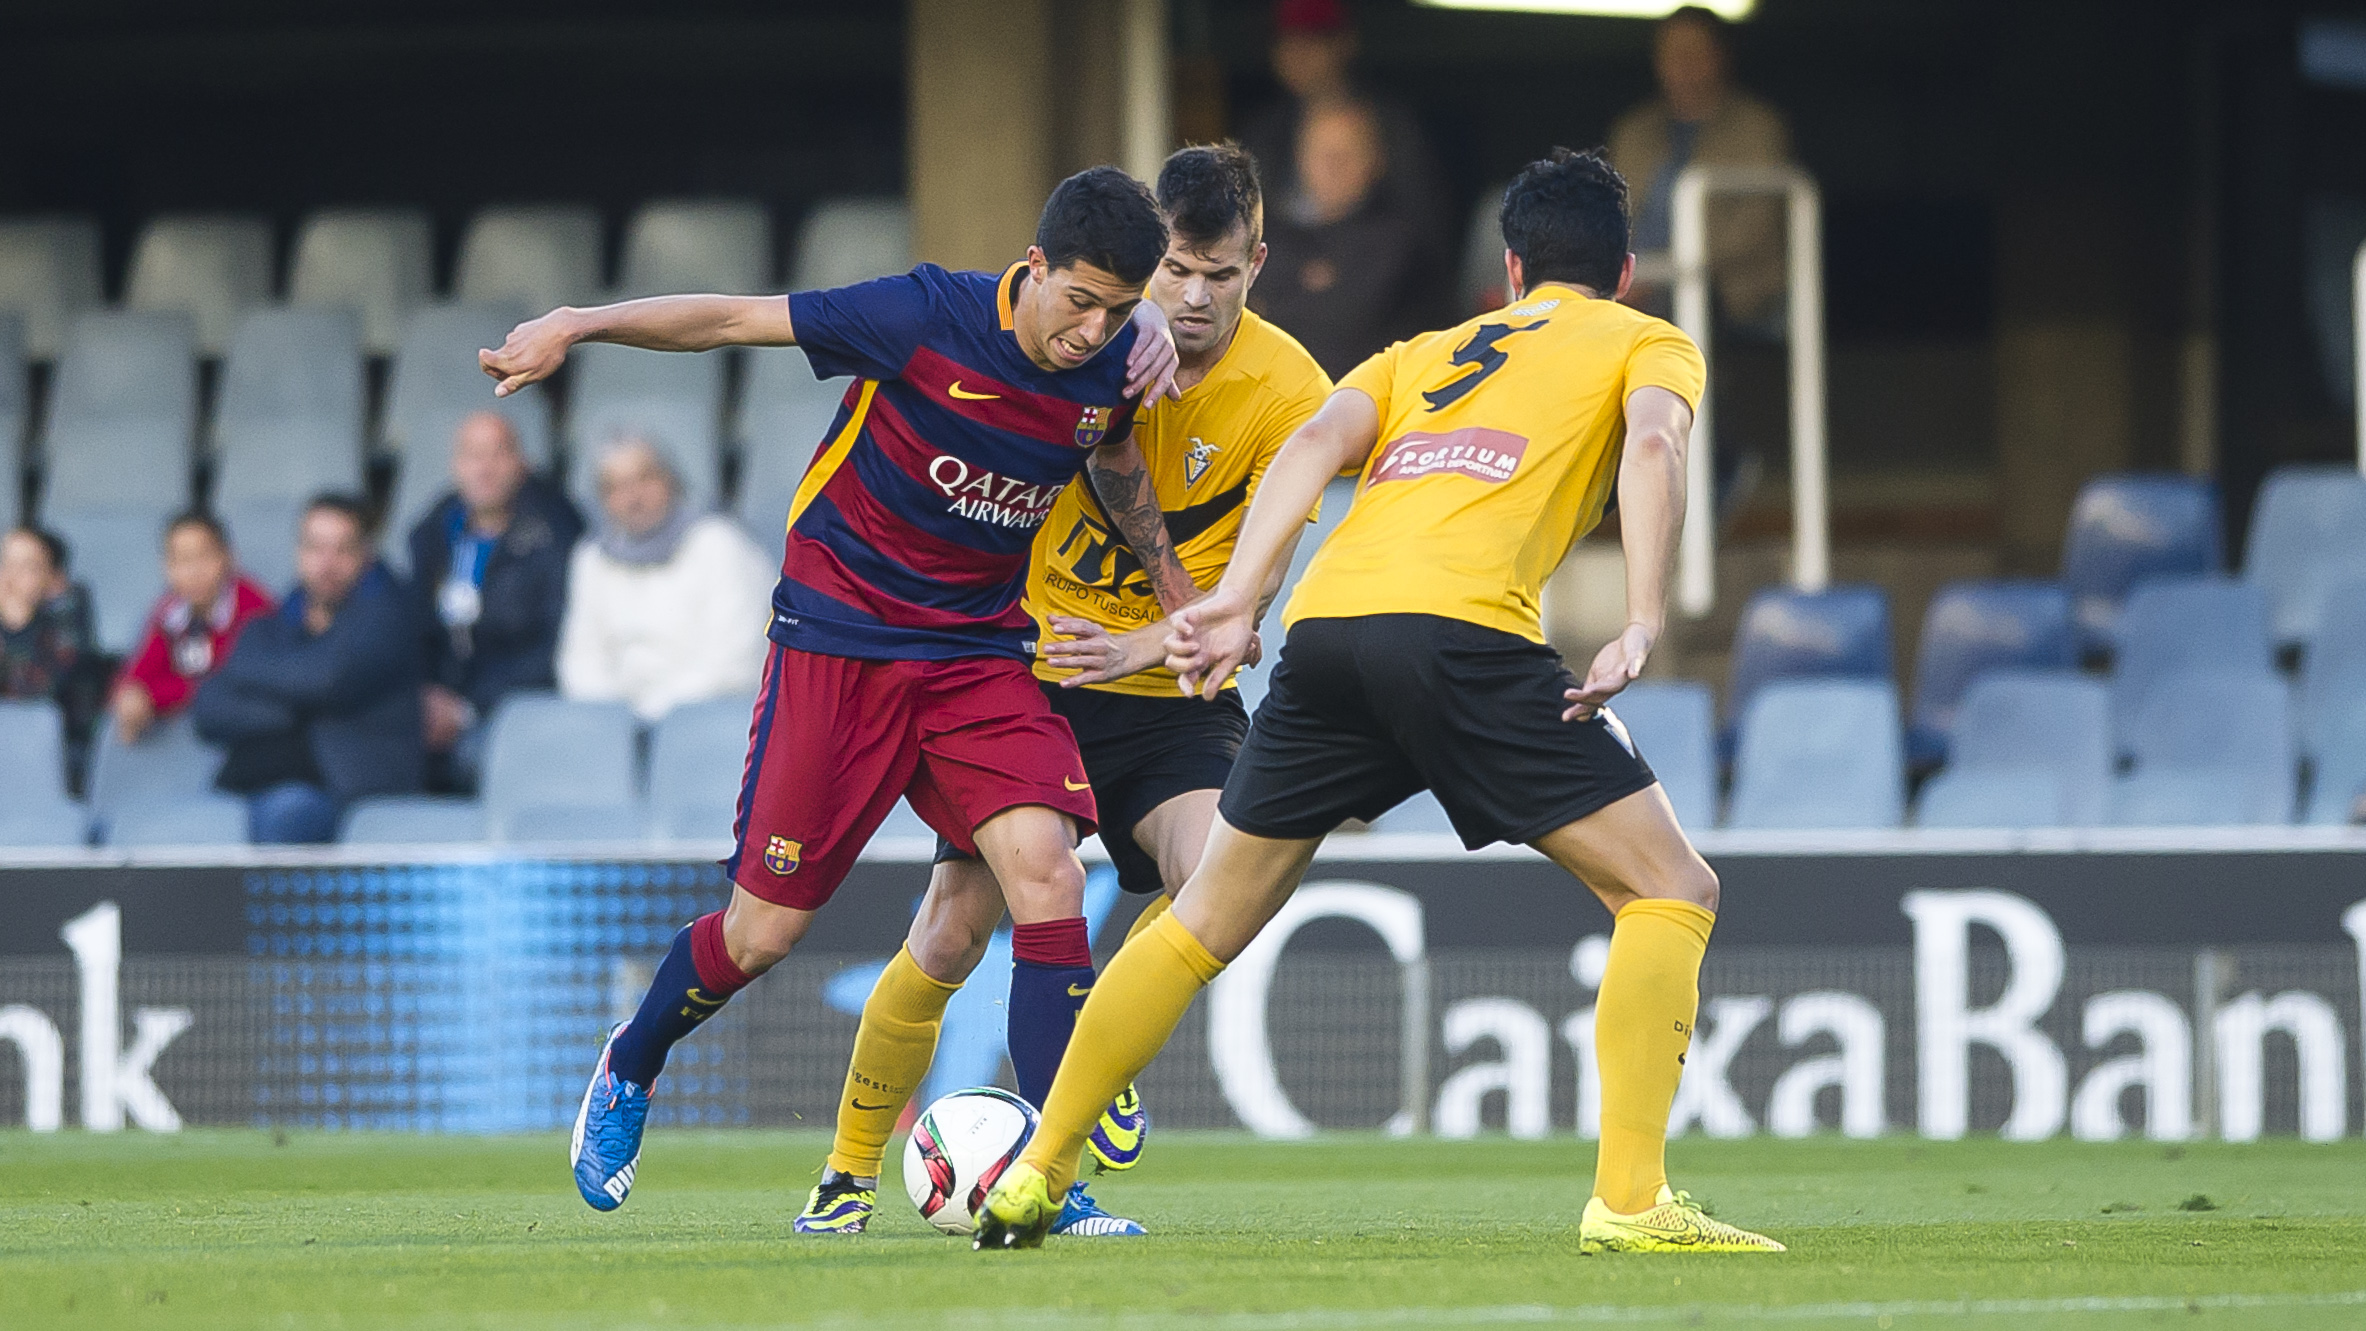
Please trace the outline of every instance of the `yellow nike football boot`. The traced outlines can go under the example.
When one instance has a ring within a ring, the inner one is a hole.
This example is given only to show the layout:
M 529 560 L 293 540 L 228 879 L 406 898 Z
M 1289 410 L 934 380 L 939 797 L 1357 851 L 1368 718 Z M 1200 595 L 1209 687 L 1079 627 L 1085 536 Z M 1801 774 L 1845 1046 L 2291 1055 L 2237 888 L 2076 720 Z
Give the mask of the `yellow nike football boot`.
M 973 1250 L 1001 1250 L 1039 1247 L 1062 1212 L 1062 1200 L 1052 1198 L 1046 1178 L 1039 1170 L 1022 1162 L 1014 1162 L 1007 1168 L 972 1218 L 975 1226 Z
M 1784 1252 L 1785 1244 L 1710 1217 L 1683 1192 L 1676 1192 L 1663 1185 L 1653 1207 L 1639 1214 L 1622 1215 L 1609 1209 L 1599 1196 L 1591 1198 L 1582 1216 L 1578 1249 L 1585 1255 L 1607 1252 Z
M 1086 1139 L 1085 1146 L 1099 1172 L 1124 1171 L 1139 1163 L 1145 1146 L 1150 1123 L 1135 1085 L 1130 1082 L 1105 1110 Z

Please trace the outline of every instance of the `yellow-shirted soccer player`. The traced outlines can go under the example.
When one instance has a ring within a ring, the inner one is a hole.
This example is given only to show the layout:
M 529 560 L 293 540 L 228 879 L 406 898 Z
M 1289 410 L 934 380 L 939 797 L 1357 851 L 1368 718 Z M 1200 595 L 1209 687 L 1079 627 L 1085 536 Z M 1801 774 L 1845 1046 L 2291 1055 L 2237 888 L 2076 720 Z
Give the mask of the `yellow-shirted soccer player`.
M 1249 720 L 1227 673 L 1211 702 L 1185 697 L 1164 661 L 1170 628 L 1147 576 L 1089 487 L 1073 484 L 1055 501 L 1033 546 L 1027 604 L 1039 627 L 1036 671 L 1054 708 L 1073 728 L 1099 811 L 1100 834 L 1126 890 L 1151 897 L 1134 930 L 1149 924 L 1197 863 Z M 1170 246 L 1145 294 L 1165 315 L 1180 357 L 1176 399 L 1145 406 L 1134 428 L 1174 550 L 1195 584 L 1210 587 L 1224 574 L 1253 496 L 1282 445 L 1323 405 L 1332 385 L 1312 357 L 1289 335 L 1245 309 L 1248 292 L 1263 261 L 1261 195 L 1253 163 L 1241 148 L 1226 145 L 1181 149 L 1163 167 L 1155 190 L 1170 227 Z M 904 948 L 890 963 L 866 1004 L 842 1096 L 829 1164 L 796 1228 L 805 1233 L 860 1233 L 867 1223 L 886 1142 L 932 1060 L 946 1003 L 978 962 L 1006 906 L 988 867 L 941 843 L 930 887 Z M 1087 1141 L 1104 1168 L 1129 1168 L 1141 1155 L 1148 1119 L 1131 1087 L 1120 1084 Z M 1102 1212 L 1081 1188 L 1065 1188 L 1053 1232 L 1083 1236 L 1141 1234 L 1139 1224 Z M 1275 592 L 1297 530 L 1258 589 L 1257 611 Z M 1031 920 L 1014 915 L 1015 965 L 1027 967 Z M 1038 1100 L 1045 1087 L 1020 1087 Z
M 1698 348 L 1677 329 L 1615 302 L 1632 279 L 1624 182 L 1598 155 L 1557 150 L 1511 184 L 1501 213 L 1511 307 L 1396 345 L 1355 369 L 1273 463 L 1217 590 L 1179 614 L 1168 657 L 1187 689 L 1212 687 L 1248 652 L 1257 590 L 1331 473 L 1361 464 L 1358 500 L 1309 567 L 1287 610 L 1288 636 L 1254 729 L 1227 784 L 1203 858 L 1170 909 L 1120 950 L 1084 1008 L 1032 1142 L 979 1212 L 978 1247 L 1031 1247 L 1047 1231 L 1099 1108 L 1151 1061 L 1194 996 L 1237 956 L 1295 889 L 1323 836 L 1348 816 L 1369 819 L 1425 787 L 1434 792 L 1466 844 L 1530 843 L 1595 891 L 1617 919 L 1595 1017 L 1603 1120 L 1594 1191 L 1580 1221 L 1580 1251 L 1781 1251 L 1781 1244 L 1710 1218 L 1666 1183 L 1664 1133 L 1695 1016 L 1698 972 L 1718 901 L 1718 880 L 1687 841 L 1652 774 L 1605 703 L 1639 673 L 1664 623 L 1666 583 L 1682 519 L 1685 446 L 1705 374 Z M 1541 583 L 1600 516 L 1615 484 L 1620 503 L 1630 622 L 1577 682 L 1543 639 L 1537 607 Z

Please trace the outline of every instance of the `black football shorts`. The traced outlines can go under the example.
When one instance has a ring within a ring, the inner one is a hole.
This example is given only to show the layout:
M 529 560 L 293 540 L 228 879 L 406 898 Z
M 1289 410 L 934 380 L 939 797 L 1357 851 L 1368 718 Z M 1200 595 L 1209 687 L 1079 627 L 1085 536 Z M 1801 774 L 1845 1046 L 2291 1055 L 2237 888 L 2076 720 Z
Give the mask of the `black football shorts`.
M 1473 849 L 1498 841 L 1523 844 L 1654 784 L 1655 778 L 1616 719 L 1600 713 L 1583 723 L 1561 720 L 1574 679 L 1554 649 L 1499 630 L 1436 615 L 1390 614 L 1301 620 L 1290 628 L 1269 686 L 1222 796 L 1221 811 L 1229 825 L 1256 836 L 1290 839 L 1319 838 L 1350 818 L 1371 820 L 1424 788 L 1433 791 L 1465 845 Z

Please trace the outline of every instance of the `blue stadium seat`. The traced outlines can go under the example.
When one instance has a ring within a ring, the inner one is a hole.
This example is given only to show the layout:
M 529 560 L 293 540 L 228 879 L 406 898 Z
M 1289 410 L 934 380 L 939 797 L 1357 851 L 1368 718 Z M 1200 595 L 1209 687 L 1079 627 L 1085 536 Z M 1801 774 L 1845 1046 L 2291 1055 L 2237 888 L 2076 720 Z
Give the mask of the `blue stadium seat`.
M 656 200 L 642 205 L 628 224 L 616 294 L 625 297 L 691 292 L 751 295 L 773 291 L 773 243 L 770 216 L 760 201 L 718 200 Z
M 1956 734 L 1947 769 L 1937 777 L 1973 772 L 2020 772 L 2036 767 L 2055 774 L 2062 804 L 2058 821 L 2072 825 L 2093 825 L 2103 821 L 2115 767 L 2110 722 L 2110 692 L 2101 682 L 2073 671 L 2002 670 L 1986 672 L 1974 680 L 1958 705 Z
M 2071 822 L 2068 797 L 2060 774 L 2044 766 L 2011 768 L 1949 768 L 1933 776 L 1923 788 L 1916 815 L 1916 825 L 1926 828 L 2021 828 L 2063 826 Z
M 1821 592 L 1801 592 L 1786 588 L 1765 588 L 1753 594 L 1743 611 L 1735 642 L 1727 704 L 1729 717 L 1744 718 L 1759 689 L 1772 681 L 1792 678 L 1834 676 L 1887 680 L 1891 677 L 1890 619 L 1886 592 L 1873 585 L 1835 585 Z
M 1432 792 L 1423 789 L 1370 822 L 1370 830 L 1375 833 L 1402 834 L 1453 835 L 1455 830 L 1444 809 Z
M 597 511 L 597 464 L 603 448 L 619 436 L 640 437 L 654 446 L 671 464 L 681 480 L 685 500 L 695 514 L 714 510 L 720 497 L 720 424 L 727 357 L 715 352 L 689 354 L 645 350 L 613 344 L 587 344 L 570 354 L 574 377 L 570 403 L 569 493 L 586 513 Z
M 2113 687 L 2116 736 L 2123 750 L 2133 747 L 2130 726 L 2164 675 L 2187 669 L 2227 670 L 2273 677 L 2273 654 L 2267 633 L 2267 600 L 2257 587 L 2222 576 L 2149 577 L 2139 582 L 2128 597 L 2119 620 Z
M 1742 717 L 1729 826 L 1740 828 L 1886 828 L 1899 826 L 1904 814 L 1903 745 L 1895 686 L 1883 679 L 1773 679 L 1757 690 Z
M 497 838 L 516 839 L 511 829 L 513 816 L 533 808 L 600 809 L 638 808 L 636 772 L 637 726 L 630 709 L 621 703 L 569 702 L 547 693 L 515 694 L 504 702 L 491 720 L 480 787 L 489 827 Z M 630 837 L 640 824 L 637 811 L 619 835 Z
M 2324 613 L 2326 592 L 2341 582 L 2366 578 L 2366 480 L 2353 465 L 2282 466 L 2270 474 L 2256 502 L 2245 555 L 2244 576 L 2263 590 L 2269 603 L 2270 630 L 2276 643 L 2308 642 L 2316 637 Z
M 268 587 L 279 588 L 293 584 L 296 529 L 306 500 L 324 491 L 359 492 L 363 485 L 364 376 L 360 316 L 341 309 L 272 308 L 247 316 L 230 343 L 214 425 L 217 458 L 211 505 L 233 532 L 241 566 Z
M 2146 575 L 2193 575 L 2217 573 L 2223 566 L 2218 495 L 2210 482 L 2174 474 L 2124 473 L 2094 477 L 2082 487 L 2071 515 L 2063 559 L 2062 582 L 2070 594 L 2083 649 L 2107 652 L 2114 644 L 2120 601 Z
M 708 839 L 727 836 L 732 828 L 748 749 L 753 702 L 750 698 L 711 700 L 680 705 L 651 729 L 647 791 L 651 835 L 663 839 Z
M 561 305 L 597 304 L 605 292 L 601 261 L 602 225 L 598 212 L 590 207 L 559 205 L 487 208 L 472 218 L 462 239 L 453 277 L 453 291 L 463 301 L 481 304 L 515 304 L 535 316 Z
M 793 274 L 788 284 L 791 291 L 829 288 L 908 271 L 913 265 L 909 206 L 900 198 L 842 198 L 822 201 L 803 220 L 794 239 L 794 250 L 783 270 Z
M 2289 687 L 2277 675 L 2222 668 L 2180 668 L 2161 675 L 2133 714 L 2123 737 L 2134 760 L 2134 770 L 2115 791 L 2110 821 L 2123 825 L 2187 822 L 2202 824 L 2288 823 L 2293 816 L 2297 758 Z M 2215 782 L 2215 803 L 2201 799 L 2195 792 Z
M 184 311 L 193 318 L 200 350 L 209 357 L 223 354 L 246 312 L 269 301 L 275 287 L 272 224 L 264 215 L 159 215 L 145 224 L 134 246 L 125 283 L 123 303 L 129 310 Z
M 53 799 L 33 797 L 20 799 L 13 796 L 0 804 L 0 847 L 11 849 L 77 848 L 87 846 L 89 839 L 89 816 L 86 807 L 61 797 Z
M 2366 580 L 2343 583 L 2326 593 L 2323 628 L 2306 655 L 2300 742 L 2313 767 L 2306 821 L 2315 824 L 2338 824 L 2348 821 L 2356 800 L 2366 789 Z
M 733 513 L 760 547 L 778 560 L 784 549 L 787 513 L 808 466 L 832 427 L 849 382 L 817 379 L 801 348 L 749 348 L 748 373 L 735 431 L 743 456 Z
M 155 723 L 136 744 L 122 745 L 112 724 L 99 725 L 94 740 L 88 791 L 93 814 L 103 832 L 118 814 L 149 806 L 201 798 L 213 792 L 213 782 L 223 760 L 222 752 L 198 738 L 186 713 Z
M 357 800 L 345 816 L 339 840 L 347 844 L 395 845 L 473 843 L 487 839 L 483 808 L 471 800 L 418 796 L 381 796 Z
M 2057 584 L 2031 580 L 1956 581 L 1941 588 L 1924 616 L 1919 644 L 1909 741 L 1910 759 L 1920 766 L 1944 762 L 1961 697 L 1974 679 L 1986 671 L 2010 668 L 2051 669 L 2075 666 L 2077 654 L 2067 593 Z
M 424 209 L 329 209 L 310 214 L 301 225 L 291 261 L 288 298 L 291 305 L 352 310 L 361 318 L 364 344 L 372 355 L 392 355 L 401 345 L 404 328 L 412 310 L 428 301 L 433 285 L 433 219 Z
M 34 700 L 0 700 L 0 770 L 8 773 L 6 803 L 15 801 L 42 802 L 67 799 L 63 721 L 59 707 L 48 699 Z
M 248 843 L 248 816 L 245 801 L 225 794 L 204 794 L 173 800 L 137 804 L 117 811 L 108 824 L 103 844 L 114 847 L 202 847 L 243 845 Z
M 1714 703 L 1708 686 L 1692 681 L 1640 681 L 1627 687 L 1613 700 L 1611 711 L 1627 729 L 1639 753 L 1651 766 L 1682 825 L 1696 830 L 1715 826 L 1718 786 L 1714 747 Z

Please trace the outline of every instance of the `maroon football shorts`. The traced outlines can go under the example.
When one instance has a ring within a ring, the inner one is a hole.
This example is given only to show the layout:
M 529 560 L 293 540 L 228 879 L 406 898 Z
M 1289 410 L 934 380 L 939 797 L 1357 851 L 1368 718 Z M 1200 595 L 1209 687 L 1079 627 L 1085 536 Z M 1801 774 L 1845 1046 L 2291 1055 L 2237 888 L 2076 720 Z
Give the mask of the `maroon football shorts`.
M 1045 805 L 1075 819 L 1079 838 L 1094 831 L 1098 814 L 1072 731 L 1049 707 L 1025 663 L 997 656 L 942 660 L 865 660 L 795 651 L 776 644 L 771 648 L 755 712 L 735 824 L 735 850 L 723 864 L 735 883 L 770 903 L 814 911 L 829 899 L 899 797 L 906 797 L 922 820 L 965 853 L 975 855 L 974 828 L 996 814 L 1018 805 Z

